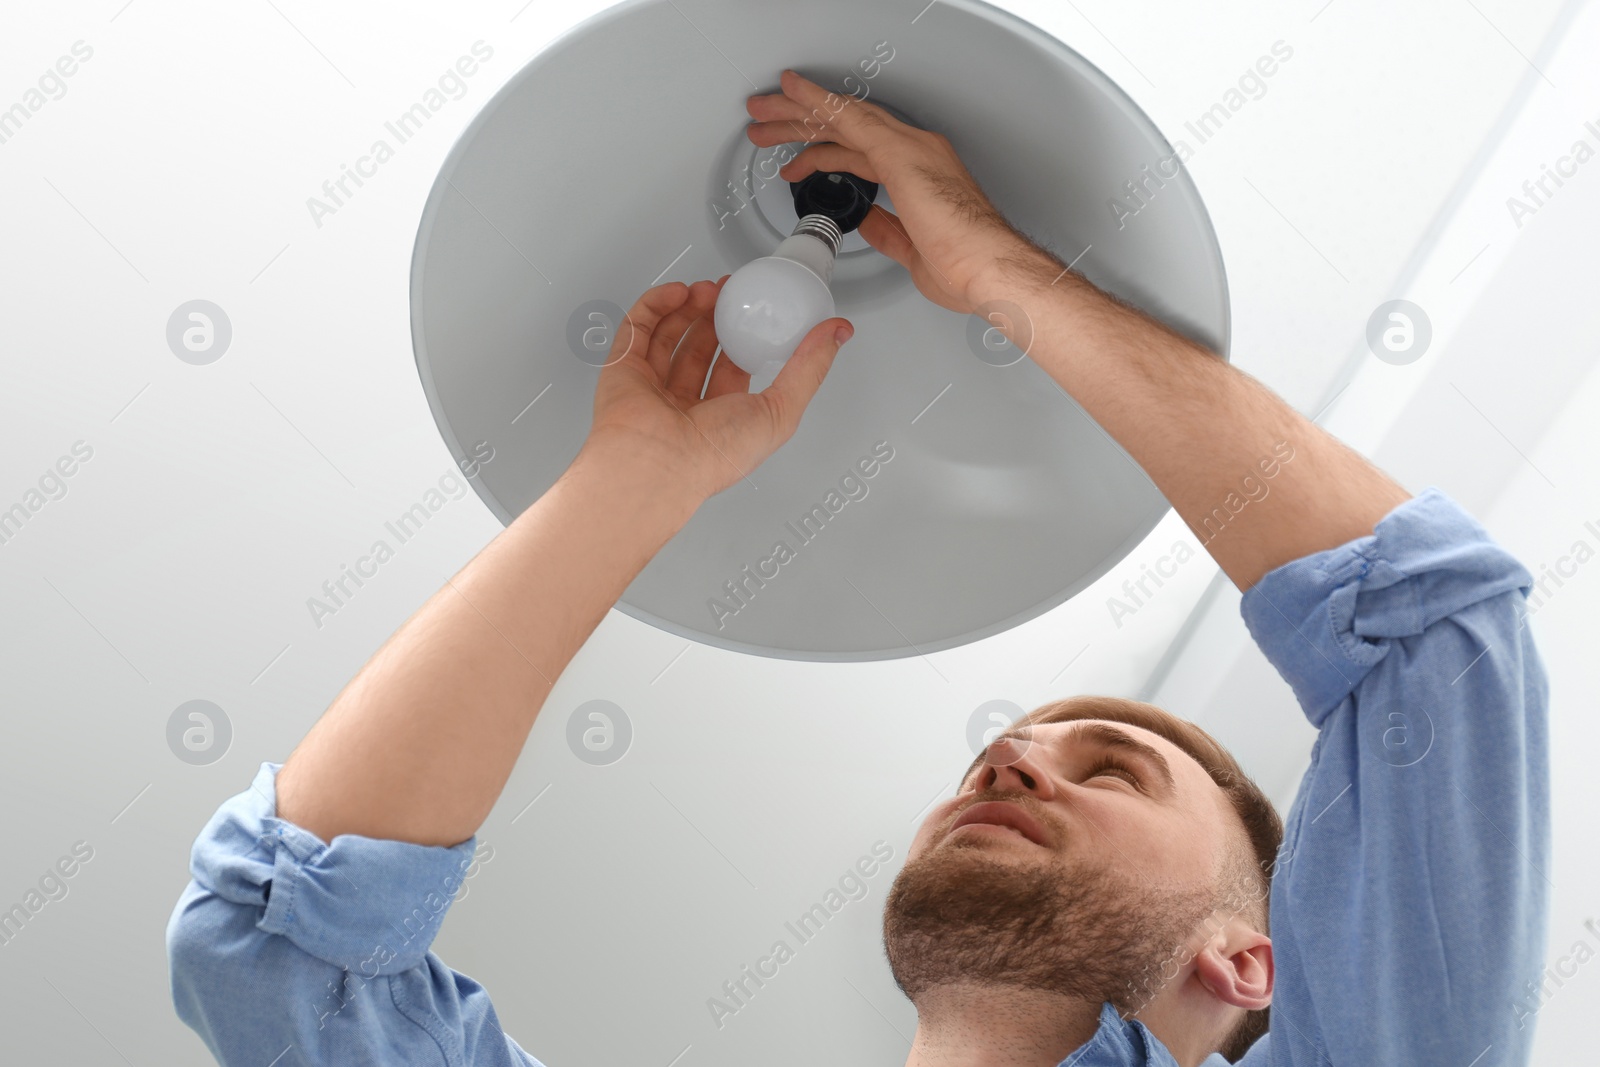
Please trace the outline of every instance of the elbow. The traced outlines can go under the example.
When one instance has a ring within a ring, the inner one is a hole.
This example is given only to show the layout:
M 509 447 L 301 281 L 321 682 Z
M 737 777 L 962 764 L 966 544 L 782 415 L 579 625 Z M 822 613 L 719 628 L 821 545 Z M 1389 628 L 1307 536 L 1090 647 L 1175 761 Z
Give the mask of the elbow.
M 165 939 L 169 973 L 170 993 L 178 1016 L 189 1027 L 202 1032 L 203 1014 L 200 995 L 207 986 L 207 977 L 214 974 L 221 962 L 216 946 L 215 924 L 206 900 L 211 895 L 191 881 L 181 896 L 167 924 Z

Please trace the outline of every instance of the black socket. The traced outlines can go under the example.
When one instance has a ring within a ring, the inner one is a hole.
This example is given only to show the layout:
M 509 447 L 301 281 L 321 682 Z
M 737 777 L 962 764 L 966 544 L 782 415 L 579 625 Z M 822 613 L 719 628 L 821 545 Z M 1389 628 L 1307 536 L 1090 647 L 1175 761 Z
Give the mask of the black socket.
M 822 214 L 832 219 L 843 233 L 853 232 L 866 217 L 878 192 L 879 185 L 847 172 L 824 172 L 818 171 L 791 185 L 797 215 L 803 217 L 809 214 Z

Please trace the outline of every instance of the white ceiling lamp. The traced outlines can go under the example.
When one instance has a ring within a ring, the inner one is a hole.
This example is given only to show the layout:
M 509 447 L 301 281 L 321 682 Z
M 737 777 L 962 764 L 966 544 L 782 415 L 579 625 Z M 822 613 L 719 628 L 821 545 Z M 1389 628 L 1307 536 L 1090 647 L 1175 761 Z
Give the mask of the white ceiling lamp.
M 903 269 L 821 214 L 802 220 L 793 186 L 775 172 L 802 145 L 756 148 L 745 135 L 747 96 L 774 91 L 786 66 L 838 92 L 868 98 L 911 124 L 944 133 L 1001 212 L 1097 284 L 1217 352 L 1228 352 L 1228 296 L 1218 243 L 1198 194 L 1163 135 L 1117 86 L 1070 48 L 1021 19 L 975 0 L 939 0 L 920 13 L 878 0 L 815 0 L 805 5 L 741 0 L 629 0 L 573 28 L 538 55 L 483 108 L 448 155 L 423 212 L 412 263 L 412 327 L 420 376 L 445 442 L 463 462 L 495 449 L 471 480 L 488 507 L 507 524 L 551 486 L 578 452 L 589 427 L 596 379 L 624 310 L 651 284 L 735 275 L 724 288 L 791 309 L 788 326 L 715 314 L 724 345 L 759 367 L 800 319 L 845 315 L 857 327 L 790 441 L 744 480 L 708 501 L 622 595 L 620 610 L 677 635 L 742 652 L 808 660 L 870 660 L 929 653 L 1004 631 L 1061 604 L 1110 568 L 1148 533 L 1168 507 L 1146 475 L 1037 367 L 985 320 L 936 307 L 917 292 Z M 771 290 L 780 271 L 799 288 Z M 867 197 L 893 211 L 886 189 Z

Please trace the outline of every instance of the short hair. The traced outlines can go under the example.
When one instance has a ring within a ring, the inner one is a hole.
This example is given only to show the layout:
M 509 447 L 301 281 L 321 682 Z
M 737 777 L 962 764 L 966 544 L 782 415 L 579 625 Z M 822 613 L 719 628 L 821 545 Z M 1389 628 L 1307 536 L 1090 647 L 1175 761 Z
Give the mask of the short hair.
M 1268 899 L 1283 835 L 1283 823 L 1273 804 L 1224 747 L 1197 725 L 1151 704 L 1122 698 L 1098 695 L 1080 695 L 1044 704 L 1025 714 L 1012 728 L 1096 719 L 1112 721 L 1142 728 L 1165 739 L 1196 761 L 1228 798 L 1249 843 L 1252 862 L 1233 863 L 1238 879 L 1249 887 L 1261 907 L 1249 909 L 1252 918 L 1259 923 L 1263 933 L 1268 932 Z M 1218 1051 L 1231 1062 L 1236 1062 L 1269 1029 L 1270 1007 L 1246 1012 L 1244 1020 L 1227 1035 Z

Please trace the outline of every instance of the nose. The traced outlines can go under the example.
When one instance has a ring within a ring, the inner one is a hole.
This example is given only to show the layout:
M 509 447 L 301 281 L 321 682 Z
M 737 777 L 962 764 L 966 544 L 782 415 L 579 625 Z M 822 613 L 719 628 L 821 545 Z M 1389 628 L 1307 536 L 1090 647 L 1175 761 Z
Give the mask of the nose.
M 1049 772 L 1042 746 L 1027 738 L 1005 737 L 996 739 L 986 750 L 984 762 L 975 774 L 974 787 L 979 791 L 1026 791 L 1043 802 L 1053 798 L 1057 791 L 1055 780 Z

